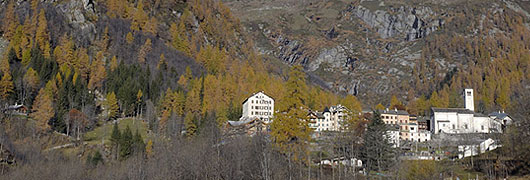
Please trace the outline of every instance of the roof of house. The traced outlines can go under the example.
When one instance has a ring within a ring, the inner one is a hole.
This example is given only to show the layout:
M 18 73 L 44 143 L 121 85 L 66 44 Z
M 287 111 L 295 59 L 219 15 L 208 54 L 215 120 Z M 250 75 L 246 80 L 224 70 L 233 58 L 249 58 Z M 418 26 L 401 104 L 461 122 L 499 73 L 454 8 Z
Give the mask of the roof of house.
M 311 115 L 313 115 L 320 119 L 323 119 L 324 118 L 323 113 L 316 111 L 312 111 L 310 110 L 308 114 L 308 116 Z
M 508 117 L 510 116 L 506 113 L 496 112 L 492 112 L 494 113 L 490 113 L 489 116 L 492 116 L 499 119 L 505 119 L 503 118 Z
M 475 112 L 474 117 L 488 117 L 488 116 L 481 113 L 476 113 Z
M 419 116 L 417 120 L 417 122 L 427 122 L 427 120 L 431 120 L 429 119 L 431 118 L 423 116 Z
M 434 112 L 453 112 L 461 114 L 475 114 L 474 112 L 468 109 L 462 108 L 437 108 L 433 107 L 432 110 Z
M 410 114 L 406 111 L 402 110 L 398 110 L 394 109 L 395 110 L 385 110 L 380 114 L 387 114 L 402 115 L 408 115 Z
M 229 125 L 234 126 L 239 126 L 247 124 L 253 122 L 255 120 L 259 120 L 259 118 L 253 117 L 255 118 L 243 117 L 238 121 L 228 121 Z
M 16 105 L 11 105 L 6 108 L 6 110 L 10 110 L 22 108 L 26 108 L 24 105 L 20 104 L 14 104 Z
M 262 91 L 261 91 L 254 93 L 242 102 L 242 104 L 243 104 L 248 101 L 249 98 L 259 93 L 261 93 L 268 97 L 272 99 L 273 98 L 269 96 Z

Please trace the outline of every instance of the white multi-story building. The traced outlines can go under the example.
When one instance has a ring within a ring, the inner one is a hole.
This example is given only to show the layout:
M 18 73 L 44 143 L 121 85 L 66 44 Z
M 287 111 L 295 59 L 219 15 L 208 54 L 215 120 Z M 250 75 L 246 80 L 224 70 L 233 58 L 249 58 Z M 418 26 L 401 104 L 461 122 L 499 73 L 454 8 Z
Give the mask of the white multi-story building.
M 254 94 L 248 98 L 243 102 L 242 108 L 243 110 L 241 119 L 249 119 L 256 118 L 260 119 L 265 123 L 270 123 L 274 114 L 274 99 L 265 94 L 261 91 Z
M 400 147 L 400 128 L 398 125 L 392 124 L 387 124 L 388 128 L 386 135 L 388 136 L 387 138 L 389 142 L 390 143 L 391 143 L 394 148 Z
M 432 133 L 437 134 L 441 132 L 453 134 L 466 133 L 483 133 L 502 132 L 502 126 L 506 122 L 500 121 L 495 119 L 479 113 L 474 113 L 473 93 L 473 89 L 465 89 L 463 94 L 465 102 L 466 108 L 439 108 L 433 107 L 432 109 L 431 122 L 431 126 L 430 126 Z
M 314 111 L 310 111 L 308 115 L 309 120 L 310 118 L 310 123 L 309 125 L 313 130 L 318 132 L 325 131 L 329 131 L 331 127 L 331 123 L 332 124 L 329 118 L 325 118 L 324 114 L 320 112 Z
M 409 123 L 408 128 L 409 136 L 407 140 L 414 142 L 421 142 L 430 141 L 431 139 L 431 133 L 428 131 L 424 130 L 420 130 L 418 124 L 414 123 Z
M 328 107 L 327 109 L 326 107 L 322 113 L 315 111 L 310 111 L 310 112 L 308 116 L 311 121 L 310 126 L 312 128 L 316 131 L 318 132 L 327 131 L 340 131 L 342 128 L 343 121 L 347 118 L 349 110 L 345 107 L 339 104 L 340 105 Z
M 324 112 L 324 116 L 326 117 L 326 114 L 329 113 L 328 117 L 330 117 L 330 121 L 332 122 L 332 131 L 340 131 L 342 130 L 342 126 L 348 115 L 349 110 L 345 107 L 340 104 L 336 105 L 338 106 L 331 106 L 327 112 Z

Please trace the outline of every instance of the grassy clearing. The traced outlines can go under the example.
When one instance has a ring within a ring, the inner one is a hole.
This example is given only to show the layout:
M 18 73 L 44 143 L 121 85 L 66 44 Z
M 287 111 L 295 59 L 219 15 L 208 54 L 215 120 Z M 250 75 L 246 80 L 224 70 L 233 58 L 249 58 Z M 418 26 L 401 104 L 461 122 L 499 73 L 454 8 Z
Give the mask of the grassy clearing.
M 108 143 L 112 130 L 114 124 L 109 122 L 102 126 L 98 127 L 92 131 L 85 133 L 84 138 L 85 141 L 89 144 L 94 144 L 101 143 L 102 139 L 104 140 L 104 143 Z M 145 138 L 147 134 L 147 124 L 144 122 L 138 119 L 131 118 L 127 118 L 125 119 L 121 119 L 118 124 L 118 128 L 123 132 L 126 128 L 128 125 L 133 133 L 134 134 L 135 133 L 137 129 L 138 129 L 141 135 Z

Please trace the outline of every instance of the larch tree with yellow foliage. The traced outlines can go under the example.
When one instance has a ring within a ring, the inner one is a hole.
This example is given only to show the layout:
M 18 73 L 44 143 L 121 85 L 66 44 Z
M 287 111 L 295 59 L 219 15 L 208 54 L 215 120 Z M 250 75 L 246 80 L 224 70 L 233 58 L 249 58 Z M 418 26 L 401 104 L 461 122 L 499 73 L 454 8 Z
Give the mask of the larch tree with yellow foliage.
M 349 110 L 347 113 L 348 115 L 344 122 L 343 121 L 342 127 L 346 130 L 354 130 L 359 120 L 361 115 L 360 114 L 362 111 L 362 106 L 355 96 L 351 95 L 347 95 L 346 97 L 341 100 L 341 104 Z
M 90 77 L 88 87 L 89 89 L 93 89 L 98 88 L 102 86 L 102 82 L 106 76 L 105 64 L 104 62 L 103 51 L 102 53 L 101 51 L 97 53 L 96 57 L 92 62 L 90 69 Z
M 106 99 L 104 103 L 105 111 L 106 111 L 107 119 L 110 120 L 116 118 L 118 114 L 119 108 L 116 96 L 114 92 L 111 92 L 107 94 Z
M 201 106 L 201 99 L 200 95 L 201 87 L 200 80 L 194 80 L 191 85 L 191 89 L 188 93 L 186 99 L 185 108 L 187 113 L 185 119 L 185 124 L 186 128 L 187 136 L 193 136 L 197 130 L 198 126 L 196 122 L 196 118 L 199 117 L 202 109 Z
M 164 54 L 162 53 L 159 58 L 159 61 L 157 65 L 157 69 L 159 70 L 163 70 L 163 71 L 167 70 L 167 64 Z
M 137 2 L 137 6 L 132 17 L 132 20 L 130 29 L 136 31 L 143 30 L 145 26 L 145 25 L 149 19 L 148 15 L 147 15 L 143 9 L 143 1 L 141 0 Z
M 38 74 L 34 69 L 30 67 L 26 72 L 23 78 L 25 94 L 23 97 L 23 102 L 25 102 L 25 98 L 29 95 L 33 94 L 34 91 L 37 90 L 40 84 L 40 80 Z
M 14 86 L 12 81 L 12 77 L 10 73 L 11 72 L 4 72 L 2 77 L 0 81 L 0 95 L 3 100 L 7 100 L 10 95 L 14 92 Z
M 304 104 L 307 96 L 303 93 L 307 92 L 305 73 L 302 70 L 300 64 L 292 67 L 289 73 L 289 78 L 286 85 L 288 89 L 284 100 L 285 108 L 281 109 L 279 113 L 275 113 L 275 118 L 271 124 L 271 135 L 276 147 L 277 147 L 288 156 L 289 160 L 293 159 L 296 160 L 301 160 L 308 154 L 307 145 L 311 139 L 310 134 L 312 130 L 309 126 L 309 121 L 307 118 L 307 108 Z M 289 172 L 293 164 L 289 163 Z
M 134 37 L 132 33 L 133 32 L 129 32 L 128 34 L 127 32 L 126 39 L 127 43 L 131 44 L 132 42 L 133 44 L 134 38 Z
M 139 53 L 138 54 L 138 61 L 140 64 L 144 64 L 146 61 L 147 56 L 150 51 L 151 51 L 152 47 L 151 39 L 149 38 L 147 38 L 147 39 L 143 45 L 140 49 Z
M 2 73 L 2 77 L 0 81 L 0 96 L 2 99 L 3 100 L 7 100 L 10 95 L 14 92 L 14 85 L 12 79 L 9 62 L 7 56 L 4 56 L 0 63 L 0 70 Z
M 177 25 L 176 23 L 171 24 L 170 31 L 172 37 L 171 44 L 175 49 L 182 52 L 186 55 L 191 57 L 191 51 L 187 36 L 186 35 L 185 23 L 182 21 Z
M 46 132 L 51 129 L 48 123 L 48 122 L 55 114 L 55 112 L 53 106 L 53 99 L 52 95 L 47 88 L 42 88 L 39 92 L 37 96 L 33 105 L 32 111 L 34 111 L 29 116 L 36 120 L 36 125 L 40 132 Z
M 49 58 L 50 58 L 50 53 L 51 49 L 49 41 L 50 39 L 48 32 L 47 22 L 44 10 L 42 8 L 38 16 L 38 25 L 36 33 L 36 41 L 40 49 L 42 50 L 44 57 Z
M 375 108 L 375 109 L 380 111 L 385 110 L 385 106 L 380 103 L 376 105 Z
M 113 56 L 110 62 L 110 70 L 113 71 L 118 67 L 118 63 L 117 58 L 116 56 Z
M 84 80 L 88 79 L 88 77 L 90 70 L 90 59 L 86 48 L 81 48 L 76 51 L 76 58 L 73 65 L 74 67 L 75 72 L 79 74 Z
M 157 27 L 159 22 L 158 21 L 155 17 L 151 17 L 146 23 L 144 29 L 145 32 L 152 33 L 154 35 L 158 34 L 157 33 Z
M 15 6 L 14 2 L 16 1 L 9 1 L 7 8 L 4 13 L 4 17 L 2 21 L 3 21 L 4 26 L 2 27 L 4 31 L 4 37 L 7 37 L 5 38 L 10 39 L 14 34 L 17 27 L 17 19 L 15 13 Z

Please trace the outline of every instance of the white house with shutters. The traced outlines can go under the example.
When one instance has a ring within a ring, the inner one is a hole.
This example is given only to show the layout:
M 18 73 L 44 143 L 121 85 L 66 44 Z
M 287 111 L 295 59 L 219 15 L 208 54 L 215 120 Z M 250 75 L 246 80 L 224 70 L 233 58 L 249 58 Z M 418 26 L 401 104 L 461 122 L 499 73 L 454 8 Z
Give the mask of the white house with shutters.
M 274 114 L 274 99 L 267 95 L 262 91 L 261 91 L 254 94 L 245 100 L 242 104 L 242 117 L 239 119 L 241 120 L 257 118 L 261 120 L 265 123 L 270 123 Z

